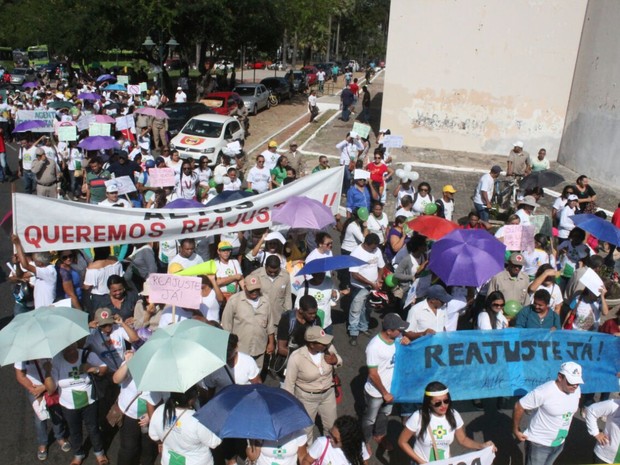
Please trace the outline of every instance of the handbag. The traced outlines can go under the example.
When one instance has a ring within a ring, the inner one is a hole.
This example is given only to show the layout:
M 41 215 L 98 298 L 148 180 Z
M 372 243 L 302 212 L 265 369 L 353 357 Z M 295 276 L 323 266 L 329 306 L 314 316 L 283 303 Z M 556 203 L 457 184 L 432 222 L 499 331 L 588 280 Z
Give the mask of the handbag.
M 340 378 L 335 369 L 333 371 L 333 375 L 332 379 L 333 379 L 335 393 L 336 401 L 337 405 L 341 403 L 343 399 L 343 394 L 342 383 Z
M 124 414 L 126 413 L 129 408 L 136 400 L 141 394 L 139 391 L 136 395 L 127 406 L 125 410 L 121 410 L 117 400 L 111 407 L 106 415 L 106 419 L 108 423 L 111 427 L 118 427 L 122 426 Z
M 581 295 L 579 298 L 574 300 L 570 303 L 569 308 L 570 309 L 565 318 L 561 329 L 569 330 L 573 330 L 573 325 L 576 315 L 576 310 L 581 300 Z
M 60 404 L 59 403 L 60 396 L 57 389 L 54 393 L 50 394 L 45 390 L 44 395 L 45 405 L 48 407 Z M 41 380 L 43 384 L 45 379 L 40 368 L 37 360 L 35 360 L 34 363 Z

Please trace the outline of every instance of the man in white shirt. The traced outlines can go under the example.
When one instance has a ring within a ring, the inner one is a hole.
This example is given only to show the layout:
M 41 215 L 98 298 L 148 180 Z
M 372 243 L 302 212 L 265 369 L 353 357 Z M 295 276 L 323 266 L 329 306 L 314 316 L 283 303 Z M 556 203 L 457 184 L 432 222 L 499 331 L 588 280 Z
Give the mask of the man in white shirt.
M 174 99 L 175 103 L 183 103 L 187 102 L 187 96 L 181 87 L 177 87 L 177 90 L 175 94 Z
M 492 207 L 491 202 L 494 192 L 494 184 L 496 180 L 501 172 L 501 167 L 498 165 L 494 165 L 489 173 L 484 174 L 480 179 L 476 188 L 473 199 L 474 206 L 479 217 L 482 221 L 487 222 L 489 219 L 489 211 Z
M 133 208 L 132 207 L 131 203 L 125 199 L 119 198 L 118 187 L 114 182 L 110 182 L 106 187 L 106 199 L 98 203 L 99 206 L 114 207 Z
M 445 185 L 442 190 L 442 198 L 435 201 L 438 207 L 437 212 L 437 216 L 446 219 L 452 222 L 455 205 L 454 200 L 454 194 L 457 192 L 452 185 Z
M 365 262 L 365 265 L 350 268 L 351 278 L 351 301 L 349 313 L 349 325 L 348 329 L 350 338 L 349 342 L 352 346 L 356 346 L 359 333 L 370 335 L 368 328 L 368 322 L 366 312 L 366 301 L 368 296 L 372 290 L 380 290 L 382 283 L 380 279 L 385 264 L 381 250 L 379 249 L 380 241 L 378 235 L 370 232 L 365 238 L 363 243 L 353 250 L 351 256 L 358 258 Z
M 25 254 L 20 240 L 18 236 L 14 234 L 11 237 L 17 256 L 22 269 L 31 273 L 35 276 L 35 281 L 33 293 L 35 309 L 44 306 L 50 305 L 54 302 L 56 295 L 57 273 L 55 266 L 51 264 L 51 254 L 48 252 L 37 252 L 32 255 L 33 263 L 29 262 Z
M 265 161 L 264 167 L 270 171 L 275 168 L 277 162 L 280 156 L 277 152 L 278 144 L 275 140 L 271 140 L 268 144 L 268 148 L 260 154 L 264 157 Z
M 548 382 L 537 387 L 516 403 L 513 412 L 513 433 L 518 440 L 525 443 L 526 456 L 525 465 L 540 465 L 553 464 L 562 451 L 574 414 L 578 409 L 581 395 L 580 384 L 584 384 L 581 366 L 574 362 L 565 362 L 561 366 L 556 379 Z M 523 433 L 520 429 L 520 422 L 525 411 L 534 411 L 528 427 Z
M 452 300 L 452 296 L 440 285 L 433 285 L 428 288 L 425 300 L 421 301 L 410 309 L 407 316 L 407 321 L 409 324 L 409 330 L 406 334 L 409 339 L 413 340 L 428 334 L 434 334 L 438 332 L 444 332 L 446 324 L 446 304 Z
M 168 268 L 169 272 L 172 264 L 178 264 L 184 269 L 203 263 L 202 257 L 195 253 L 196 245 L 194 238 L 185 238 L 180 241 L 179 253 L 170 260 Z
M 532 196 L 526 196 L 518 203 L 518 209 L 515 214 L 520 217 L 520 226 L 530 226 L 531 224 L 530 218 L 534 211 L 538 206 L 536 199 Z

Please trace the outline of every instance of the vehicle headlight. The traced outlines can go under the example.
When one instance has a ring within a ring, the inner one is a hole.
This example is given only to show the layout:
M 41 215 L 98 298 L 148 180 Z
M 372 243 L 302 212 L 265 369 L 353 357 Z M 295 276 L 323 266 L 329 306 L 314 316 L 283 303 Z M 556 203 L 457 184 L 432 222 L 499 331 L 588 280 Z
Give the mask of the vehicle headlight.
M 172 143 L 168 144 L 170 145 L 170 149 L 174 150 L 175 149 L 178 147 L 174 146 L 176 145 Z
M 244 106 L 249 107 L 251 104 L 252 103 L 248 101 L 244 101 Z
M 215 149 L 216 148 L 210 147 L 212 148 L 203 149 L 202 152 L 203 153 L 214 153 Z

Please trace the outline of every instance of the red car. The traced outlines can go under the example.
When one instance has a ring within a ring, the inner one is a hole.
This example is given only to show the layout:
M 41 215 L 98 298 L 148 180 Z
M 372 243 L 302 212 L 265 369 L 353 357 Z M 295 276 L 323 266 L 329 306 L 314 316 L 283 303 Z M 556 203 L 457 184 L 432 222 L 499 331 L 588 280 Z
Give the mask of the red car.
M 203 97 L 200 101 L 216 113 L 222 115 L 229 115 L 231 111 L 235 110 L 239 105 L 243 105 L 243 101 L 237 93 L 233 92 L 213 92 Z
M 319 71 L 317 67 L 309 65 L 302 67 L 302 72 L 303 70 L 306 74 L 308 78 L 308 85 L 311 86 L 315 84 L 317 80 L 317 75 L 318 71 Z
M 248 63 L 247 66 L 248 69 L 266 69 L 267 67 L 267 63 L 263 61 L 256 61 L 252 63 Z

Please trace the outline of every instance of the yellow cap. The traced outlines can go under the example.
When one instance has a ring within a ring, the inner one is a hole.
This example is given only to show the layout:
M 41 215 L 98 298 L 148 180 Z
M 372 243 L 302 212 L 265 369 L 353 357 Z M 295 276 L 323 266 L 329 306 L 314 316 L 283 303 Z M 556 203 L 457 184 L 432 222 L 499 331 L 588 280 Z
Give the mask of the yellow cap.
M 278 143 L 274 140 L 270 140 L 272 141 L 269 141 L 268 146 L 270 148 L 276 148 L 278 147 Z
M 178 263 L 170 263 L 168 267 L 168 272 L 169 274 L 173 274 L 183 270 L 183 266 Z
M 451 193 L 455 193 L 457 192 L 452 185 L 445 185 L 442 191 L 444 192 Z

